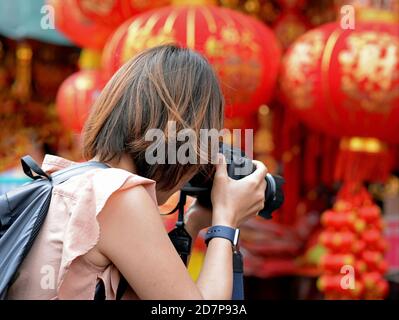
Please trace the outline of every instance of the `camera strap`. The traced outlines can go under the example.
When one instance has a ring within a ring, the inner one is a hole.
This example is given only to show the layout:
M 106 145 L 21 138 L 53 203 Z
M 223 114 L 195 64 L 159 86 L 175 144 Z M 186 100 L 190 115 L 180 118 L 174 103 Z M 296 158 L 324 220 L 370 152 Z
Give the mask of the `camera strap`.
M 184 191 L 181 191 L 178 206 L 170 213 L 172 213 L 178 210 L 178 217 L 175 228 L 169 232 L 169 236 L 176 250 L 186 266 L 187 266 L 188 258 L 191 252 L 192 239 L 188 232 L 184 229 L 184 207 L 186 203 L 186 199 L 187 195 Z M 238 246 L 233 246 L 233 285 L 232 300 L 244 300 L 243 266 L 243 258 Z
M 192 238 L 186 230 L 184 226 L 184 207 L 186 203 L 186 194 L 181 190 L 180 195 L 179 202 L 177 207 L 178 211 L 178 219 L 176 223 L 176 227 L 168 234 L 175 248 L 183 261 L 186 266 L 188 261 L 188 257 L 191 252 Z
M 241 253 L 238 248 L 239 247 L 235 247 L 234 249 L 233 247 L 233 285 L 232 300 L 244 300 L 244 291 L 243 270 L 243 258 Z

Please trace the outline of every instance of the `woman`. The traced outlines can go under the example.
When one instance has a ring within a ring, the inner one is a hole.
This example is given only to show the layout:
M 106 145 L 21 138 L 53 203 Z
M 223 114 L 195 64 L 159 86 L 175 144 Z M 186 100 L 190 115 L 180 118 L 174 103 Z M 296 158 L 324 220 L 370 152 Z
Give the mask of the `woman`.
M 223 118 L 223 98 L 215 75 L 207 61 L 196 52 L 171 45 L 165 45 L 143 52 L 124 65 L 109 82 L 94 105 L 83 134 L 83 152 L 87 159 L 101 161 L 109 165 L 109 169 L 95 169 L 72 179 L 54 188 L 50 208 L 45 222 L 31 250 L 21 266 L 19 275 L 9 291 L 8 299 L 93 299 L 97 282 L 101 279 L 104 283 L 106 299 L 115 299 L 121 273 L 130 286 L 122 298 L 127 299 L 230 299 L 232 290 L 232 246 L 229 240 L 221 238 L 213 238 L 209 243 L 201 273 L 196 283 L 192 281 L 187 270 L 168 237 L 157 207 L 163 203 L 204 167 L 198 164 L 148 164 L 145 154 L 152 141 L 146 141 L 145 135 L 148 130 L 154 128 L 160 129 L 167 136 L 167 121 L 175 121 L 177 130 L 191 128 L 199 135 L 200 129 L 222 128 Z M 213 213 L 208 212 L 195 203 L 188 211 L 186 218 L 186 229 L 194 239 L 200 230 L 210 225 L 219 225 L 237 228 L 241 223 L 261 210 L 264 203 L 266 167 L 255 160 L 256 169 L 254 173 L 238 181 L 230 179 L 227 174 L 224 158 L 219 155 L 212 191 Z M 70 161 L 52 156 L 46 156 L 42 167 L 49 173 L 71 165 Z

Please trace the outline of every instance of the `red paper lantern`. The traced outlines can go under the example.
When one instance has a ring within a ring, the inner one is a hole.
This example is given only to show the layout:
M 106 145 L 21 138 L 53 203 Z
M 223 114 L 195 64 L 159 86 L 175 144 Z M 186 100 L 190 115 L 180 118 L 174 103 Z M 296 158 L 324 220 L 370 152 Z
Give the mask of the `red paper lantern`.
M 74 0 L 48 0 L 48 3 L 54 7 L 56 28 L 66 36 L 66 37 L 79 46 L 98 50 L 102 49 L 107 39 L 113 33 L 114 28 L 92 21 L 85 17 L 77 6 Z
M 85 16 L 91 20 L 97 23 L 108 25 L 114 28 L 119 26 L 121 23 L 137 14 L 144 12 L 148 10 L 168 5 L 172 1 L 168 0 L 154 0 L 150 1 L 134 0 L 75 0 L 77 5 Z
M 377 22 L 357 22 L 354 30 L 343 30 L 338 23 L 331 23 L 310 31 L 300 38 L 289 50 L 284 59 L 281 81 L 281 86 L 286 102 L 309 126 L 339 137 L 351 137 L 355 136 L 368 137 L 374 137 L 392 143 L 399 143 L 399 64 L 399 29 L 397 24 Z
M 229 9 L 210 6 L 177 6 L 163 8 L 139 15 L 129 20 L 119 27 L 105 47 L 103 57 L 103 67 L 107 76 L 112 76 L 115 71 L 130 58 L 143 50 L 160 44 L 175 43 L 198 51 L 206 56 L 215 69 L 219 76 L 226 99 L 227 105 L 226 115 L 230 117 L 245 116 L 254 113 L 261 104 L 265 103 L 271 98 L 279 66 L 280 56 L 280 49 L 274 35 L 265 25 L 253 18 Z
M 73 74 L 62 83 L 57 94 L 56 105 L 60 120 L 65 127 L 72 130 L 77 133 L 80 133 L 86 120 L 92 105 L 100 93 L 105 83 L 102 79 L 101 72 L 94 70 L 83 70 Z
M 399 24 L 384 22 L 365 22 L 357 21 L 355 30 L 344 29 L 337 23 L 331 23 L 310 31 L 301 37 L 292 45 L 284 59 L 280 82 L 285 104 L 297 113 L 303 121 L 316 130 L 341 138 L 340 151 L 336 161 L 335 176 L 336 180 L 357 181 L 385 181 L 393 164 L 393 156 L 387 143 L 399 143 L 399 71 Z

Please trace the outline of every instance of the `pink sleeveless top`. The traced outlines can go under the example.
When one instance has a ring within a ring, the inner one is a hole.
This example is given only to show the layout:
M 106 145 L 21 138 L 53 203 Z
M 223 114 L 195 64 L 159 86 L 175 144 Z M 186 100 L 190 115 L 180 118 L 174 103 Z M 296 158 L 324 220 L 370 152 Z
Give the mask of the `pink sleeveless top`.
M 54 187 L 48 215 L 30 251 L 20 267 L 18 276 L 8 292 L 7 299 L 75 299 L 90 300 L 94 298 L 96 284 L 100 279 L 104 281 L 105 287 L 106 299 L 115 299 L 120 277 L 119 273 L 115 266 L 111 264 L 104 268 L 93 264 L 85 258 L 85 254 L 93 248 L 98 242 L 100 233 L 99 225 L 96 217 L 101 211 L 109 197 L 116 191 L 135 187 L 139 185 L 143 186 L 156 204 L 155 182 L 121 169 L 110 168 L 108 169 L 93 169 L 81 175 L 72 178 L 60 185 Z M 56 156 L 46 155 L 42 167 L 46 172 L 51 173 L 74 164 L 75 163 Z M 138 298 L 129 287 L 122 299 L 131 299 Z

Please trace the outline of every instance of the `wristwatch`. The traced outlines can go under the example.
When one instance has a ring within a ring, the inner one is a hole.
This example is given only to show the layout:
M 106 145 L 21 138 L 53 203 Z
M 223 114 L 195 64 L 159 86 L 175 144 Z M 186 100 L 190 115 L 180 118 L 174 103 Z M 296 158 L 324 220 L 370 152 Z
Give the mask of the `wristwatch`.
M 218 225 L 214 226 L 213 226 L 208 229 L 205 235 L 205 242 L 207 246 L 209 242 L 209 241 L 214 238 L 218 237 L 220 238 L 224 238 L 230 240 L 234 248 L 235 247 L 236 247 L 238 243 L 240 231 L 237 227 L 237 229 L 230 227 Z

